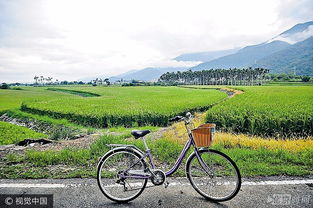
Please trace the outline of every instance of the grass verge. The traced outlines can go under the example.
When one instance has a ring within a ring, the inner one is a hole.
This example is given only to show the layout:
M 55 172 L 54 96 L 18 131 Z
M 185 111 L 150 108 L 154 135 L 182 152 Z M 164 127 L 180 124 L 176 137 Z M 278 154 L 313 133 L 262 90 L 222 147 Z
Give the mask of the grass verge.
M 59 178 L 82 177 L 95 177 L 96 171 L 96 166 L 99 158 L 110 149 L 105 144 L 114 143 L 118 143 L 133 144 L 143 149 L 142 141 L 138 140 L 130 140 L 123 136 L 106 135 L 101 137 L 87 149 L 76 149 L 72 148 L 59 151 L 43 151 L 43 152 L 31 150 L 27 151 L 24 155 L 14 155 L 9 154 L 2 160 L 6 165 L 0 167 L 0 178 Z M 256 148 L 252 148 L 248 146 L 229 146 L 229 144 L 215 142 L 211 148 L 224 152 L 235 161 L 244 177 L 253 176 L 288 175 L 298 176 L 313 174 L 313 149 L 307 149 L 297 152 L 286 149 L 271 149 L 264 147 Z M 168 169 L 175 161 L 183 147 L 179 142 L 164 138 L 156 140 L 149 139 L 148 144 L 151 149 L 157 165 L 163 169 Z M 175 176 L 185 176 L 184 169 L 181 167 Z
M 19 123 L 29 128 L 33 128 L 36 132 L 40 132 L 46 134 L 49 138 L 54 140 L 67 139 L 71 139 L 76 137 L 76 135 L 83 134 L 89 134 L 96 131 L 94 128 L 89 127 L 85 127 L 74 124 L 64 119 L 54 119 L 47 116 L 34 115 L 29 113 L 23 112 L 17 109 L 13 109 L 5 112 L 2 116 L 6 121 L 15 120 L 15 122 Z
M 25 127 L 19 126 L 12 124 L 0 121 L 0 145 L 14 144 L 25 139 L 32 138 L 34 139 L 39 138 L 44 138 L 48 136 L 42 133 L 39 133 Z

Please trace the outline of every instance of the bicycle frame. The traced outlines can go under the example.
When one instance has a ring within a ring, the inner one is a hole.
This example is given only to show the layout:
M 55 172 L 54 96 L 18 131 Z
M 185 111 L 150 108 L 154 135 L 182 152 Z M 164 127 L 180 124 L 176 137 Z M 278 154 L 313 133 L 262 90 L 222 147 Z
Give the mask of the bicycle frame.
M 181 165 L 183 160 L 191 146 L 195 147 L 194 148 L 194 151 L 199 162 L 203 169 L 206 173 L 211 175 L 211 171 L 210 171 L 208 166 L 204 163 L 194 142 L 191 132 L 188 132 L 189 139 L 185 145 L 178 158 L 173 166 L 169 171 L 165 172 L 166 177 L 170 176 L 171 175 L 176 172 L 176 171 L 180 166 Z M 145 174 L 137 174 L 135 173 L 130 175 L 126 175 L 125 172 L 130 171 L 132 170 L 129 170 L 141 161 L 145 161 L 143 160 L 148 157 L 149 159 L 150 165 L 152 169 L 156 169 L 156 167 L 154 164 L 151 153 L 150 149 L 148 147 L 143 137 L 143 141 L 146 148 L 146 152 L 143 152 L 136 147 L 132 145 L 119 145 L 123 147 L 123 146 L 136 149 L 137 151 L 139 150 L 142 154 L 141 158 L 136 161 L 128 168 L 118 175 L 122 178 L 142 178 L 142 179 L 151 177 L 151 175 Z M 148 166 L 147 170 L 153 175 L 153 173 Z M 120 146 L 118 145 L 110 145 L 113 146 Z
M 152 157 L 152 153 L 147 145 L 144 136 L 151 132 L 149 131 L 142 131 L 136 130 L 130 133 L 137 139 L 142 139 L 144 146 L 142 150 L 134 145 L 118 144 L 107 144 L 111 148 L 99 161 L 97 169 L 97 182 L 103 194 L 112 201 L 121 202 L 127 202 L 132 200 L 139 196 L 145 188 L 164 185 L 166 189 L 169 185 L 168 177 L 175 173 L 182 164 L 184 159 L 187 154 L 191 153 L 186 161 L 185 174 L 191 185 L 198 193 L 206 199 L 214 202 L 218 202 L 230 200 L 239 192 L 241 184 L 241 176 L 238 168 L 234 161 L 227 155 L 219 151 L 211 149 L 208 147 L 213 137 L 215 130 L 215 126 L 204 124 L 195 129 L 192 121 L 192 115 L 188 112 L 185 117 L 181 116 L 176 116 L 168 120 L 172 122 L 184 121 L 187 132 L 188 138 L 173 166 L 166 172 L 156 168 L 155 164 Z M 148 180 L 152 181 L 148 185 Z M 209 138 L 210 140 L 202 141 Z

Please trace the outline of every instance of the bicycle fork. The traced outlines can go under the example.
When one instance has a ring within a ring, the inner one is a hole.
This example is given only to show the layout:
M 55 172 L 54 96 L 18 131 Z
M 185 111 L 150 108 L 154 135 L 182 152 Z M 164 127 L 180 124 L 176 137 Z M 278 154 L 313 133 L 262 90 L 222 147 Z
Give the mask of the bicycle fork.
M 209 177 L 212 178 L 214 177 L 214 175 L 213 171 L 203 160 L 200 153 L 199 152 L 195 147 L 195 153 L 198 160 L 200 164 L 200 165 L 206 174 L 208 174 Z

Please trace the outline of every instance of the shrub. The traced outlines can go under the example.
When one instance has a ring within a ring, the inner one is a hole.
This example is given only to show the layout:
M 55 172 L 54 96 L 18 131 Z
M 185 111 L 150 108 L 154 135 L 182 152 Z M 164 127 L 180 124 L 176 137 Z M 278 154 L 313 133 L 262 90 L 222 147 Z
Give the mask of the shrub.
M 311 78 L 308 76 L 303 76 L 301 80 L 303 81 L 301 82 L 309 82 Z
M 4 83 L 3 82 L 0 86 L 0 89 L 9 89 L 10 88 L 8 84 Z

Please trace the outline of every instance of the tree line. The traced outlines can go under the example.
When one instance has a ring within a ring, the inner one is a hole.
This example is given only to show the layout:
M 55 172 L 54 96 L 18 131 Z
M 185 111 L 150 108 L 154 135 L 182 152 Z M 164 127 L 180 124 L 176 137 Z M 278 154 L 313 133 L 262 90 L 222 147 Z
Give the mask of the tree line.
M 109 78 L 103 78 L 105 79 L 97 78 L 93 80 L 92 79 L 90 83 L 94 86 L 101 85 L 110 85 L 111 83 L 109 80 Z
M 91 82 L 75 81 L 69 81 L 63 80 L 65 81 L 60 81 L 57 79 L 53 80 L 53 77 L 35 76 L 34 77 L 34 86 L 36 86 L 43 85 L 41 86 L 48 85 L 73 85 L 78 84 L 82 85 L 85 84 L 89 84 L 94 86 L 101 85 L 109 85 L 111 84 L 109 80 L 109 78 L 103 78 L 105 79 L 97 78 L 96 79 L 89 81 Z
M 267 74 L 266 77 L 271 80 L 275 82 L 287 81 L 287 82 L 291 81 L 292 82 L 310 82 L 308 81 L 313 80 L 312 77 L 311 77 L 307 75 L 297 75 L 292 73 L 286 74 L 287 73 L 282 73 L 280 74 Z
M 51 77 L 38 76 L 34 76 L 35 83 L 33 84 L 38 85 L 44 85 L 59 84 L 59 81 L 56 79 L 53 83 L 53 78 Z
M 232 69 L 214 69 L 198 71 L 192 71 L 190 70 L 182 72 L 178 71 L 179 72 L 169 72 L 165 73 L 160 76 L 159 81 L 171 85 L 179 84 L 192 85 L 262 85 L 265 80 L 266 74 L 270 73 L 268 69 L 260 68 L 251 69 L 253 68 L 240 69 L 234 68 Z

